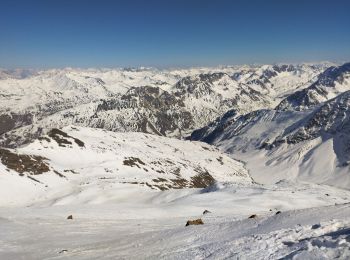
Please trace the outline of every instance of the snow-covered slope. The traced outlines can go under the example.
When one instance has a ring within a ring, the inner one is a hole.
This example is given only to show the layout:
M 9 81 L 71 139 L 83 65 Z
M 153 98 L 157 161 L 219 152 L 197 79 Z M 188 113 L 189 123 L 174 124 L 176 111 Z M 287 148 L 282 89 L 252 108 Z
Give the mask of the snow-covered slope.
M 268 187 L 254 185 L 241 187 L 236 185 L 218 186 L 211 190 L 192 189 L 172 190 L 150 193 L 118 187 L 119 197 L 108 203 L 90 205 L 79 204 L 79 196 L 64 205 L 41 204 L 28 207 L 0 207 L 0 224 L 1 228 L 0 241 L 0 258 L 5 260 L 20 259 L 188 259 L 289 259 L 293 257 L 297 259 L 349 259 L 349 227 L 350 221 L 349 192 L 324 186 L 310 185 L 294 185 L 290 183 L 282 183 Z M 186 220 L 201 218 L 205 224 L 185 227 Z M 203 214 L 204 209 L 211 212 Z M 66 220 L 69 215 L 74 219 Z M 248 218 L 254 214 L 255 218 Z
M 1 204 L 14 203 L 25 203 L 32 200 L 42 200 L 44 195 L 46 199 L 55 200 L 55 204 L 64 204 L 73 200 L 88 203 L 95 203 L 106 200 L 113 200 L 114 196 L 119 196 L 118 189 L 124 185 L 131 189 L 135 186 L 141 190 L 160 190 L 190 188 L 205 188 L 217 182 L 251 183 L 252 181 L 242 163 L 232 159 L 215 148 L 205 144 L 168 138 L 140 133 L 115 133 L 100 129 L 84 128 L 68 126 L 62 130 L 54 129 L 47 135 L 24 147 L 15 150 L 1 149 L 0 154 L 1 167 L 0 188 Z
M 233 115 L 226 115 L 205 128 L 195 131 L 190 138 L 194 140 L 201 140 L 213 144 L 230 153 L 236 158 L 247 162 L 247 166 L 254 179 L 259 182 L 273 183 L 283 179 L 306 181 L 316 183 L 323 183 L 349 189 L 350 185 L 349 151 L 350 147 L 349 130 L 350 92 L 348 91 L 312 110 L 300 111 L 258 110 L 237 118 Z
M 59 128 L 72 124 L 123 132 L 136 131 L 181 138 L 188 135 L 192 131 L 206 125 L 220 115 L 231 109 L 235 110 L 238 115 L 262 108 L 272 108 L 287 94 L 311 84 L 323 70 L 331 64 L 320 64 L 244 66 L 190 69 L 184 70 L 158 70 L 150 68 L 134 69 L 69 69 L 41 71 L 21 77 L 10 76 L 0 79 L 0 142 L 2 146 L 14 147 L 27 143 L 53 128 Z

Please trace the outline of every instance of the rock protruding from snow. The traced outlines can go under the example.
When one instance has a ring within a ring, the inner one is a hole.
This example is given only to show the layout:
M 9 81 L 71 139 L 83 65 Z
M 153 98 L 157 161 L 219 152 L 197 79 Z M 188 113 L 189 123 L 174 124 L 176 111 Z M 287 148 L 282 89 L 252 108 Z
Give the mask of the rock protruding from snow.
M 189 220 L 187 221 L 185 226 L 196 225 L 203 225 L 204 223 L 202 219 L 197 219 L 193 220 Z

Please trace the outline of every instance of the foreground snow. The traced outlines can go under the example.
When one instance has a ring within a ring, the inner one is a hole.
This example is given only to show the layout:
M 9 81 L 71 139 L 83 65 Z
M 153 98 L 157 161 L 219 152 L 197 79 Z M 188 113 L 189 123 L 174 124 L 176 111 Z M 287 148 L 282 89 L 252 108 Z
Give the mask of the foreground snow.
M 187 189 L 140 193 L 141 186 L 133 190 L 126 187 L 120 189 L 120 193 L 126 196 L 116 201 L 91 205 L 72 203 L 63 206 L 37 205 L 26 207 L 0 207 L 0 259 L 191 259 L 278 259 L 283 257 L 297 259 L 329 259 L 339 257 L 343 259 L 350 257 L 350 215 L 349 192 L 325 186 L 287 183 L 282 182 L 273 186 L 220 184 L 206 189 Z M 185 227 L 186 220 L 202 217 L 205 225 Z M 73 220 L 65 219 L 69 214 L 73 214 Z M 212 213 L 201 215 L 206 208 Z M 257 214 L 256 218 L 248 219 L 251 214 Z
M 140 133 L 113 133 L 106 130 L 69 126 L 61 130 L 56 129 L 27 146 L 12 150 L 0 149 L 0 259 L 189 259 L 330 259 L 335 258 L 346 259 L 350 258 L 350 191 L 322 185 L 294 181 L 280 180 L 276 183 L 256 184 L 251 178 L 246 168 L 251 170 L 255 160 L 245 164 L 231 158 L 213 146 L 198 142 L 184 141 Z M 185 222 L 200 218 L 204 221 L 204 225 L 185 227 Z M 273 177 L 276 172 L 262 172 L 266 180 Z M 70 215 L 74 216 L 72 220 L 66 219 Z

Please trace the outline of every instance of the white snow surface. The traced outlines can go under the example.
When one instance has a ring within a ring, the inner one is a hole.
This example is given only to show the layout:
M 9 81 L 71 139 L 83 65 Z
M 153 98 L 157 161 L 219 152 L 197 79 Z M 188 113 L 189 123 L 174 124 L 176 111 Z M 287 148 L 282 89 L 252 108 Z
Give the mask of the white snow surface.
M 239 185 L 219 185 L 211 190 L 191 189 L 162 191 L 143 193 L 137 188 L 133 190 L 120 187 L 119 194 L 125 198 L 114 202 L 94 205 L 80 204 L 55 205 L 55 206 L 33 205 L 29 207 L 0 207 L 0 255 L 1 259 L 187 259 L 348 259 L 350 255 L 350 215 L 349 192 L 324 186 L 281 184 L 271 186 L 249 185 L 244 187 Z M 186 220 L 202 218 L 204 225 L 185 227 Z M 205 208 L 212 213 L 201 215 Z M 65 219 L 72 214 L 73 220 Z M 256 213 L 256 218 L 247 218 Z
M 61 130 L 71 136 L 64 138 L 72 143 L 62 147 L 52 138 L 48 136 L 31 144 L 11 151 L 21 154 L 41 155 L 46 157 L 51 171 L 38 175 L 31 175 L 41 183 L 34 181 L 11 170 L 7 171 L 5 165 L 1 165 L 0 196 L 0 259 L 12 259 L 281 259 L 347 259 L 350 255 L 350 191 L 335 188 L 330 186 L 298 182 L 283 181 L 273 184 L 263 185 L 252 182 L 243 163 L 234 160 L 210 145 L 197 142 L 184 141 L 140 133 L 115 133 L 100 129 L 67 126 Z M 175 178 L 170 173 L 174 166 L 181 168 L 180 175 L 187 180 L 196 174 L 197 167 L 205 168 L 218 182 L 206 188 L 186 188 L 161 191 L 141 184 L 131 184 L 132 181 L 153 183 L 152 179 L 161 177 L 167 179 Z M 138 157 L 145 165 L 139 162 L 133 167 L 123 164 L 124 159 Z M 185 227 L 186 221 L 201 218 L 205 225 Z M 73 138 L 83 141 L 85 147 L 80 147 Z M 52 171 L 58 171 L 66 177 L 60 177 Z M 72 220 L 66 219 L 70 215 L 74 216 Z M 151 164 L 156 160 L 162 164 Z M 205 209 L 211 213 L 203 214 Z M 158 172 L 161 168 L 166 173 Z M 167 159 L 173 163 L 166 164 Z M 144 172 L 143 167 L 149 168 Z M 256 214 L 255 218 L 248 217 Z

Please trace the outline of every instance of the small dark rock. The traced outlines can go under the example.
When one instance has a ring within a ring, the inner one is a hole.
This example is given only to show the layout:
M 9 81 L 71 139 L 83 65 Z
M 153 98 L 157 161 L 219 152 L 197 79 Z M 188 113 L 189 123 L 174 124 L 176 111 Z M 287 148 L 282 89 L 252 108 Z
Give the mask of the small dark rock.
M 281 211 L 278 211 L 274 214 L 276 215 L 281 214 Z
M 72 214 L 71 216 L 70 214 L 67 218 L 67 219 L 72 220 L 73 218 Z
M 324 195 L 329 196 L 331 196 L 327 193 Z
M 312 225 L 311 229 L 317 229 L 321 227 L 321 225 L 319 224 L 315 224 L 313 225 Z
M 63 251 L 62 249 L 59 253 L 59 254 L 64 253 L 69 251 L 65 249 Z
M 250 216 L 249 215 L 249 219 L 257 218 L 257 216 L 258 215 L 254 214 Z
M 203 215 L 210 213 L 212 213 L 208 210 L 204 210 L 203 213 Z

